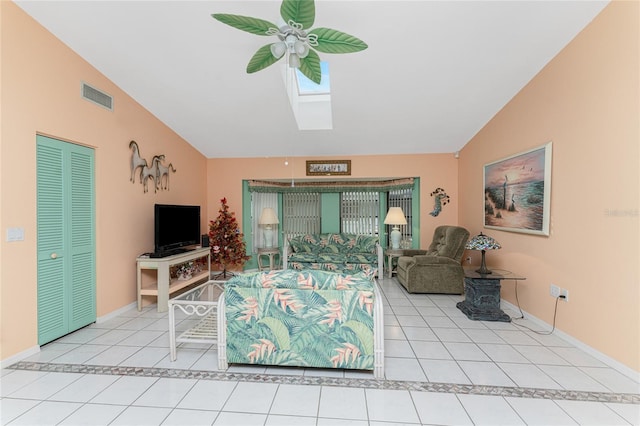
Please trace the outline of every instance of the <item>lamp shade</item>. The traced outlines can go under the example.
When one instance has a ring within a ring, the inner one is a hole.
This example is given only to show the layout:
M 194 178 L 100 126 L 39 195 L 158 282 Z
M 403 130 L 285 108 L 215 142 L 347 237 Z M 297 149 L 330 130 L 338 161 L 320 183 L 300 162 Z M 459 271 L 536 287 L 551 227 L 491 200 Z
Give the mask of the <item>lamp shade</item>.
M 475 250 L 489 250 L 500 249 L 501 245 L 493 238 L 481 233 L 468 241 L 465 247 L 466 249 Z
M 390 207 L 390 208 L 385 218 L 384 224 L 395 225 L 406 225 L 407 221 L 401 207 Z
M 261 225 L 266 225 L 279 224 L 279 222 L 278 217 L 277 217 L 273 208 L 264 208 L 259 219 L 258 223 Z
M 398 250 L 400 247 L 400 242 L 402 235 L 397 225 L 406 225 L 407 223 L 406 219 L 402 210 L 400 207 L 390 207 L 383 224 L 394 225 L 390 234 L 391 249 Z

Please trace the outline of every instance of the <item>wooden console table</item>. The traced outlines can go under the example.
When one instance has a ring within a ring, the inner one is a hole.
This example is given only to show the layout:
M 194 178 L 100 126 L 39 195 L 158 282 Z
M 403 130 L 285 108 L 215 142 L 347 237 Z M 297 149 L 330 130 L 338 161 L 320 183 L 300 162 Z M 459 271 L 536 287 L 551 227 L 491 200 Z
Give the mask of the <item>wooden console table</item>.
M 142 305 L 142 296 L 157 296 L 157 312 L 166 312 L 168 308 L 169 295 L 190 285 L 203 281 L 208 281 L 210 276 L 210 247 L 203 247 L 180 254 L 159 258 L 152 258 L 147 255 L 141 256 L 137 258 L 137 307 L 140 312 Z M 197 274 L 193 275 L 191 279 L 183 280 L 171 279 L 170 272 L 171 266 L 177 265 L 206 257 L 207 269 Z M 143 282 L 142 270 L 157 270 L 157 281 L 150 283 Z
M 526 280 L 522 276 L 503 270 L 493 270 L 491 274 L 481 274 L 475 271 L 476 267 L 465 267 L 465 300 L 456 304 L 457 308 L 461 310 L 470 320 L 498 321 L 507 322 L 511 321 L 510 315 L 505 314 L 500 307 L 500 298 L 501 280 Z

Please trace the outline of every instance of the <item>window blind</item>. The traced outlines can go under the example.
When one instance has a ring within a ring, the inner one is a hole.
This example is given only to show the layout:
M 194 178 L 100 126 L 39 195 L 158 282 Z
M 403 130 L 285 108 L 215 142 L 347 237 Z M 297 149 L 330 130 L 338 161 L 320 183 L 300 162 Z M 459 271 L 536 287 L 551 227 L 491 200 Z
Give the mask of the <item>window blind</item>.
M 343 192 L 341 195 L 341 210 L 340 215 L 342 232 L 349 233 L 367 235 L 378 235 L 379 211 L 379 207 L 380 201 L 378 192 Z
M 321 206 L 319 193 L 283 193 L 283 217 L 282 229 L 284 234 L 284 238 L 287 239 L 299 235 L 314 233 L 319 233 L 321 229 Z

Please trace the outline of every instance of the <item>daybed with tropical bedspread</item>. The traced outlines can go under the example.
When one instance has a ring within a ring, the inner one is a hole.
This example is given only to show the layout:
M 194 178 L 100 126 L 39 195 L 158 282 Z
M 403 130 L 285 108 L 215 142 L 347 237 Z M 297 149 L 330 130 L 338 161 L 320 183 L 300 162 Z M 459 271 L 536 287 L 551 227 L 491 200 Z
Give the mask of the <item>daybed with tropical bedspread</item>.
M 316 270 L 297 271 L 289 269 L 241 274 L 227 281 L 218 305 L 218 352 L 219 368 L 224 371 L 230 363 L 245 364 L 373 370 L 376 378 L 383 378 L 383 319 L 382 300 L 375 280 L 362 272 L 349 275 Z
M 370 275 L 383 276 L 383 251 L 376 236 L 342 233 L 321 233 L 296 236 L 288 239 L 283 248 L 283 269 L 314 269 L 342 273 L 354 273 L 360 271 Z

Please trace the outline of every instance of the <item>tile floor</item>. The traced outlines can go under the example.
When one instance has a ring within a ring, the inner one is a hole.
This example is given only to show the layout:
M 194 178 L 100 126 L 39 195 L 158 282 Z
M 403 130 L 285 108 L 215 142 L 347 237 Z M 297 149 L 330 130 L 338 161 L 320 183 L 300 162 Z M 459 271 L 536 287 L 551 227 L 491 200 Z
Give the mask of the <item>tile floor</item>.
M 105 322 L 94 324 L 42 347 L 39 353 L 2 371 L 0 381 L 1 425 L 396 425 L 508 425 L 527 424 L 550 425 L 640 425 L 640 384 L 620 373 L 554 335 L 540 335 L 510 323 L 469 321 L 455 306 L 462 296 L 430 295 L 408 295 L 393 278 L 379 281 L 385 300 L 385 381 L 378 381 L 368 372 L 248 366 L 232 366 L 225 372 L 218 371 L 215 346 L 192 344 L 181 345 L 176 362 L 169 361 L 167 314 L 157 314 L 154 304 L 140 312 L 134 309 Z M 179 327 L 186 329 L 192 320 L 182 317 Z M 513 321 L 535 329 L 536 325 L 526 320 Z

